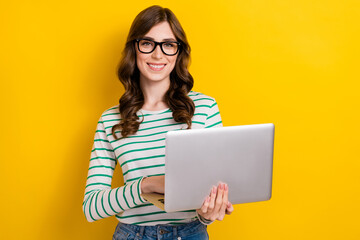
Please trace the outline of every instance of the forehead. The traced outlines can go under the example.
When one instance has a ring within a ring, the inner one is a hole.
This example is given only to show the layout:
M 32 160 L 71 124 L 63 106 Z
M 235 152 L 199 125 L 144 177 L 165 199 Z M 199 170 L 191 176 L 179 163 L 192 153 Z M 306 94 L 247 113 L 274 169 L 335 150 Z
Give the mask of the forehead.
M 165 39 L 172 39 L 176 40 L 176 38 L 171 29 L 169 23 L 165 21 L 157 24 L 152 27 L 148 33 L 146 33 L 144 37 L 150 37 L 154 39 L 156 41 L 161 41 Z

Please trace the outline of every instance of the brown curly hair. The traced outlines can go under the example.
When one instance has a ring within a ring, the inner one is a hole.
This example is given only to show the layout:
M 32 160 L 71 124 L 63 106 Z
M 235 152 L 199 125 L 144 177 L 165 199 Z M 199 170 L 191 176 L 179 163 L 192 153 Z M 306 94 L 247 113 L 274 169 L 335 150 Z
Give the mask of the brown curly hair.
M 189 93 L 193 86 L 193 76 L 188 72 L 188 67 L 190 60 L 190 48 L 184 31 L 173 12 L 169 9 L 155 5 L 145 9 L 138 14 L 132 24 L 129 32 L 121 60 L 118 69 L 118 76 L 125 89 L 125 93 L 121 97 L 119 101 L 119 111 L 121 115 L 121 122 L 112 127 L 112 134 L 115 139 L 119 139 L 115 134 L 115 130 L 121 130 L 122 139 L 137 132 L 141 123 L 136 113 L 140 110 L 144 103 L 144 97 L 140 85 L 140 73 L 136 63 L 136 53 L 134 40 L 143 37 L 155 25 L 161 22 L 167 21 L 170 27 L 181 47 L 177 57 L 174 69 L 170 74 L 170 86 L 165 95 L 164 100 L 172 111 L 172 116 L 176 122 L 185 123 L 191 128 L 191 119 L 194 115 L 195 107 L 194 103 L 187 94 Z

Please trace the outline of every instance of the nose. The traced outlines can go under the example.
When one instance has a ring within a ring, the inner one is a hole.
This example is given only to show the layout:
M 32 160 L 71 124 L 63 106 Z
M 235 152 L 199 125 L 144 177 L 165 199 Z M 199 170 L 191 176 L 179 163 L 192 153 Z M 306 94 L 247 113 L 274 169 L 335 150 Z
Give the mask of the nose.
M 158 45 L 152 53 L 152 57 L 156 59 L 161 59 L 163 55 L 162 51 L 161 50 L 160 45 Z

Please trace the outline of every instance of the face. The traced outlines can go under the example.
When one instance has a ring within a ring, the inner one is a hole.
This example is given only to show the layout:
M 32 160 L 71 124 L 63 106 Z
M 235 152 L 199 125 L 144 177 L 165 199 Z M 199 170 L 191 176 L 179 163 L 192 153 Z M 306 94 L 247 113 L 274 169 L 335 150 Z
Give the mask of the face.
M 177 55 L 171 56 L 165 55 L 161 50 L 159 44 L 153 52 L 147 54 L 139 52 L 137 46 L 135 46 L 136 50 L 136 56 L 137 66 L 140 72 L 140 81 L 146 81 L 155 82 L 166 81 L 170 82 L 170 72 L 174 69 L 176 61 Z M 173 33 L 168 22 L 162 22 L 150 28 L 150 31 L 142 38 L 148 38 L 155 41 L 159 42 L 168 41 L 176 41 L 176 38 Z

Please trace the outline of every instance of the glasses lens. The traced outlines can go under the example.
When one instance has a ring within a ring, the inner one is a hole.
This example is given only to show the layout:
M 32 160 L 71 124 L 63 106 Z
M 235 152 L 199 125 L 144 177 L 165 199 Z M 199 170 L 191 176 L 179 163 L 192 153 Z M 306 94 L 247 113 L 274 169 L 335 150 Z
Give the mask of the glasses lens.
M 139 43 L 139 50 L 142 52 L 146 53 L 150 53 L 154 48 L 155 43 L 151 41 L 147 40 L 140 40 Z
M 178 50 L 178 45 L 176 43 L 172 42 L 166 42 L 162 44 L 162 48 L 165 53 L 166 54 L 171 55 L 175 54 Z

